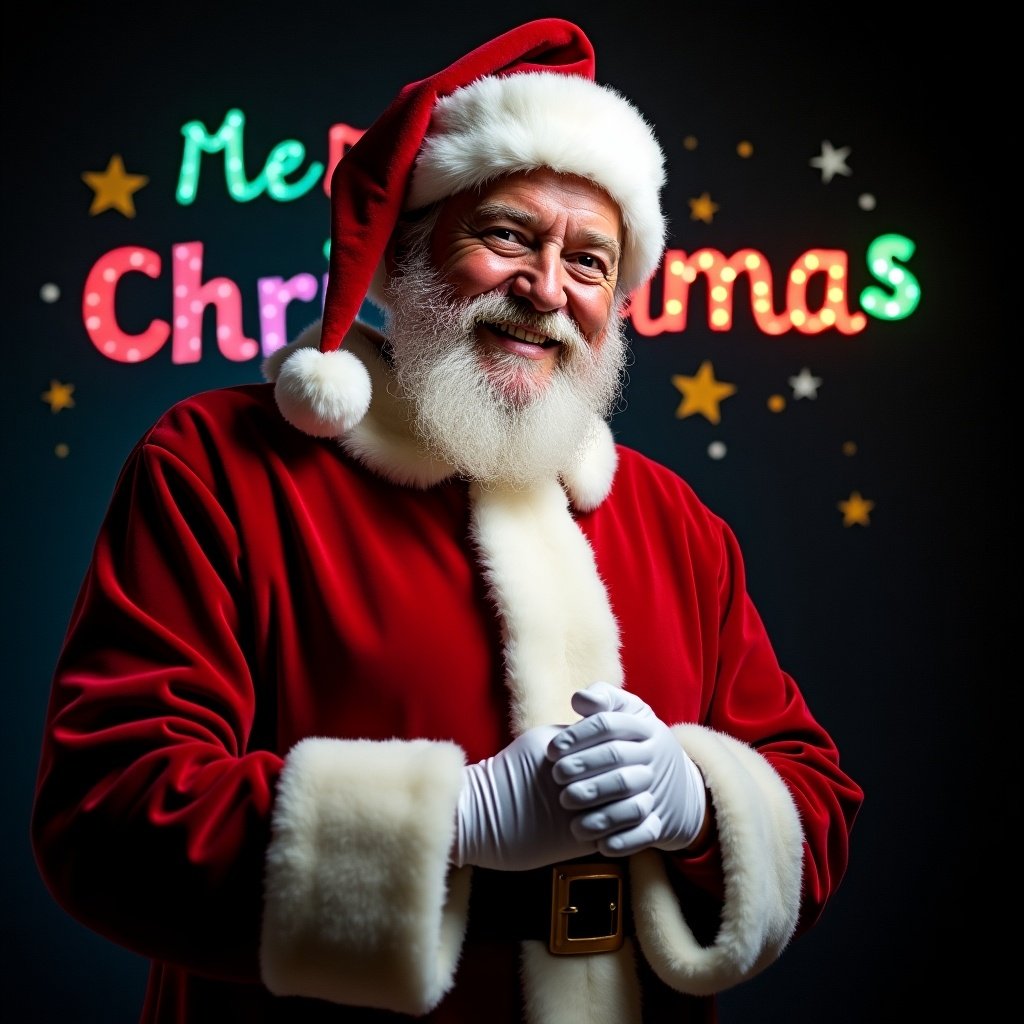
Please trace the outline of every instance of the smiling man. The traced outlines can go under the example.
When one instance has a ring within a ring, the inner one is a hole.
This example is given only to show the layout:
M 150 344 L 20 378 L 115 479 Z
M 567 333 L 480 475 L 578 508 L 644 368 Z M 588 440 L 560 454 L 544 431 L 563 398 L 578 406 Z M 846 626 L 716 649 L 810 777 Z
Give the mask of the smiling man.
M 572 460 L 619 395 L 626 348 L 623 323 L 616 300 L 621 229 L 619 209 L 603 190 L 588 180 L 541 168 L 504 177 L 446 201 L 426 223 L 400 233 L 396 241 L 403 254 L 388 288 L 388 347 L 403 394 L 413 398 L 418 434 L 434 454 L 473 479 L 517 484 L 553 475 Z
M 650 126 L 626 98 L 594 81 L 593 48 L 575 24 L 548 18 L 506 32 L 435 75 L 409 85 L 339 163 L 332 179 L 332 250 L 324 317 L 263 365 L 269 382 L 197 394 L 173 407 L 137 442 L 115 487 L 54 676 L 32 826 L 38 865 L 55 898 L 85 925 L 153 961 L 142 1021 L 427 1021 L 466 1024 L 679 1024 L 717 1020 L 715 994 L 757 975 L 818 920 L 843 877 L 862 790 L 840 767 L 836 746 L 778 660 L 748 592 L 737 538 L 677 474 L 615 441 L 609 423 L 624 384 L 626 300 L 656 270 L 664 251 L 663 154 Z M 356 319 L 367 295 L 386 315 L 380 333 Z

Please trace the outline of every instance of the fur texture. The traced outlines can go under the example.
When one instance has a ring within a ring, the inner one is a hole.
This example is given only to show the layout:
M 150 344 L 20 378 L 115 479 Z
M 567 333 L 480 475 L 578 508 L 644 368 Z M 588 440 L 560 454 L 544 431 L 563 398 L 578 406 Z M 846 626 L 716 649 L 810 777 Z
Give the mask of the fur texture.
M 631 858 L 633 904 L 639 945 L 657 975 L 673 988 L 702 996 L 729 988 L 757 974 L 780 955 L 795 930 L 800 895 L 803 835 L 795 805 L 784 782 L 765 759 L 748 746 L 727 735 L 696 725 L 675 726 L 674 734 L 703 773 L 714 806 L 722 853 L 726 888 L 721 927 L 712 946 L 699 946 L 672 892 L 661 857 L 648 850 Z
M 303 432 L 315 437 L 336 437 L 342 435 L 363 418 L 370 404 L 371 384 L 365 365 L 346 350 L 323 352 L 313 348 L 303 347 L 282 363 L 275 383 L 275 396 L 279 409 L 286 420 Z
M 620 289 L 627 295 L 655 272 L 665 249 L 666 225 L 660 206 L 660 192 L 665 180 L 663 154 L 650 126 L 631 102 L 610 87 L 598 85 L 585 78 L 548 72 L 497 76 L 486 76 L 437 101 L 427 135 L 413 172 L 406 208 L 414 209 L 477 186 L 500 175 L 545 167 L 591 179 L 608 193 L 623 214 L 626 238 L 620 272 Z
M 620 687 L 624 678 L 618 654 L 619 631 L 587 542 L 570 515 L 566 494 L 555 480 L 518 492 L 472 486 L 472 535 L 480 554 L 484 577 L 504 627 L 505 655 L 513 728 L 517 734 L 535 725 L 573 722 L 580 718 L 569 705 L 572 693 L 598 679 Z
M 438 1003 L 451 986 L 468 915 L 468 871 L 447 872 L 464 757 L 455 744 L 423 741 L 376 742 L 312 738 L 299 742 L 288 755 L 278 787 L 273 822 L 273 838 L 267 854 L 264 916 L 261 941 L 261 969 L 264 982 L 274 994 L 312 996 L 340 1003 L 374 1006 L 409 1014 L 422 1014 Z

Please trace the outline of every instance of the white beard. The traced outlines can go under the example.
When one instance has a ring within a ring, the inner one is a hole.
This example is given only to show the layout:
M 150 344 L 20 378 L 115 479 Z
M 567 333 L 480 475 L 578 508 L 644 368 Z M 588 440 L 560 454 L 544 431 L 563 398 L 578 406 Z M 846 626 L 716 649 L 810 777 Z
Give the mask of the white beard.
M 459 475 L 484 484 L 522 487 L 534 481 L 555 477 L 576 464 L 596 428 L 613 410 L 621 394 L 627 351 L 623 316 L 612 315 L 599 348 L 593 349 L 564 313 L 536 314 L 519 301 L 494 293 L 461 300 L 431 268 L 422 247 L 414 247 L 385 291 L 389 307 L 385 331 L 391 350 L 397 383 L 413 409 L 413 431 L 432 456 L 454 467 Z M 560 363 L 547 381 L 537 379 L 528 359 L 504 352 L 483 357 L 473 331 L 477 323 L 510 320 L 562 342 Z

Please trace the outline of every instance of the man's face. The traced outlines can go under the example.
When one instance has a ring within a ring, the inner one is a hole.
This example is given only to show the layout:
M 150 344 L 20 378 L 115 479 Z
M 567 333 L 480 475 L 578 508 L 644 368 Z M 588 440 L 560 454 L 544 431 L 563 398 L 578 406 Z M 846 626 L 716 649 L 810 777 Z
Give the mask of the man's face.
M 385 327 L 397 388 L 410 402 L 415 434 L 431 455 L 470 479 L 520 485 L 557 475 L 573 466 L 621 395 L 627 349 L 622 310 L 615 308 L 619 222 L 618 210 L 602 192 L 579 180 L 538 173 L 507 178 L 482 192 L 452 198 L 431 217 L 405 230 L 385 289 L 388 308 Z
M 517 404 L 543 393 L 564 356 L 564 344 L 548 335 L 530 316 L 557 313 L 569 319 L 592 349 L 601 347 L 615 307 L 622 227 L 619 208 L 602 189 L 585 179 L 542 169 L 505 176 L 476 191 L 461 193 L 444 202 L 430 244 L 431 262 L 442 280 L 463 300 L 486 294 L 506 296 L 523 315 L 477 324 L 474 331 L 483 367 L 501 366 L 499 379 L 508 400 Z

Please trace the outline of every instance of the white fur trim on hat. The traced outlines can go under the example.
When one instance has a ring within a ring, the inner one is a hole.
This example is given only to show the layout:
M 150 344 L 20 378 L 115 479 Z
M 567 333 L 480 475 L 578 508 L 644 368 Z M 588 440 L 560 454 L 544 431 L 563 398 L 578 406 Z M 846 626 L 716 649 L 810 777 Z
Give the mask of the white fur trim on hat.
M 603 188 L 618 205 L 624 220 L 625 242 L 619 284 L 627 294 L 646 281 L 656 271 L 664 251 L 666 226 L 660 203 L 660 191 L 665 179 L 663 153 L 652 129 L 633 104 L 615 90 L 580 76 L 543 72 L 524 72 L 503 77 L 486 76 L 438 100 L 413 173 L 405 207 L 414 209 L 476 187 L 500 175 L 546 167 L 557 172 L 587 177 Z

